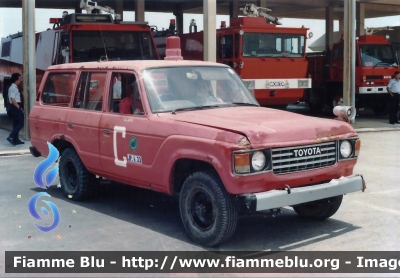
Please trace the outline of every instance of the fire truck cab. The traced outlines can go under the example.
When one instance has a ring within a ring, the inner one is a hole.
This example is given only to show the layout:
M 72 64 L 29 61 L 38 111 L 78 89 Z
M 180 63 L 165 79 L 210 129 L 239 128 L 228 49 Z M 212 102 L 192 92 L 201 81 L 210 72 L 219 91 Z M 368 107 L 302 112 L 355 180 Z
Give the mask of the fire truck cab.
M 52 18 L 48 21 L 53 24 L 53 28 L 42 32 L 36 33 L 36 61 L 37 91 L 44 73 L 49 66 L 68 63 L 85 62 L 104 60 L 158 60 L 159 58 L 154 42 L 150 28 L 146 22 L 127 22 L 121 21 L 111 8 L 98 6 L 96 2 L 90 1 L 81 1 L 81 7 L 89 11 L 98 10 L 108 11 L 109 14 L 90 13 L 82 14 L 70 14 L 64 13 L 62 18 Z M 3 77 L 0 81 L 4 81 L 8 77 L 14 72 L 22 72 L 23 60 L 22 62 L 23 54 L 22 33 L 19 33 L 2 39 L 2 44 L 0 62 L 0 77 Z M 2 88 L 3 93 L 7 93 L 6 88 Z M 6 106 L 7 98 L 3 95 Z M 8 85 L 7 80 L 2 84 Z
M 280 24 L 277 18 L 272 17 L 264 12 L 262 8 L 257 7 L 252 4 L 247 4 L 243 10 L 246 17 L 232 18 L 229 27 L 223 22 L 217 32 L 217 62 L 227 64 L 236 71 L 261 105 L 285 106 L 298 101 L 303 97 L 304 89 L 311 87 L 311 79 L 307 78 L 307 61 L 305 55 L 307 28 L 292 28 L 276 26 Z M 197 32 L 193 32 L 179 35 L 181 42 L 182 55 L 185 59 L 196 60 L 203 60 L 203 32 Z
M 389 98 L 386 87 L 393 74 L 398 68 L 399 62 L 393 47 L 384 36 L 372 35 L 363 35 L 358 38 L 356 42 L 356 49 L 355 94 L 357 107 L 371 107 L 375 114 L 379 115 L 387 113 L 387 105 Z M 324 52 L 318 52 L 310 53 L 306 56 L 309 62 L 308 71 L 312 78 L 313 84 L 312 88 L 305 96 L 310 108 L 316 110 L 322 109 L 326 105 L 331 106 L 341 105 L 343 94 L 343 65 L 344 53 L 343 54 L 344 45 L 342 39 L 333 45 L 332 50 Z

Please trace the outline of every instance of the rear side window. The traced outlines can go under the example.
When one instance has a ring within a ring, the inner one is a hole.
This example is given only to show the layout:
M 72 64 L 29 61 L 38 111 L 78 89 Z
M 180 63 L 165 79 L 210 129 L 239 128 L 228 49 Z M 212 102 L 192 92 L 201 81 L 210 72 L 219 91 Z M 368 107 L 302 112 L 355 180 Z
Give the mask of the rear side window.
M 105 89 L 105 84 L 107 73 L 105 72 L 82 72 L 80 76 L 74 101 L 73 107 L 76 108 L 101 111 L 102 110 L 103 96 Z
M 69 105 L 73 90 L 76 80 L 76 73 L 52 73 L 47 76 L 45 85 L 43 91 L 41 99 L 43 104 L 50 105 L 67 106 Z

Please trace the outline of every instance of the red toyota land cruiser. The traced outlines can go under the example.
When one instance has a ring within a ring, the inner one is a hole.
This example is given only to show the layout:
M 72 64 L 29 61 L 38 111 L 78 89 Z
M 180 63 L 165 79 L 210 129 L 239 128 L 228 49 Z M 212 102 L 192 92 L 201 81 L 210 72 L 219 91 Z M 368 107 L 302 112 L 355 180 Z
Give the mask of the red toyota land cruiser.
M 203 245 L 214 246 L 228 239 L 235 231 L 239 214 L 275 209 L 291 205 L 299 215 L 316 219 L 330 218 L 340 207 L 343 194 L 363 190 L 364 184 L 361 176 L 352 174 L 360 149 L 360 141 L 357 134 L 350 125 L 343 121 L 315 118 L 267 108 L 260 107 L 236 73 L 228 66 L 216 63 L 196 61 L 112 61 L 65 64 L 48 68 L 41 84 L 29 119 L 32 145 L 31 151 L 34 156 L 47 156 L 49 152 L 47 142 L 51 143 L 60 151 L 59 174 L 61 186 L 66 195 L 72 195 L 72 200 L 82 200 L 92 195 L 96 188 L 96 176 L 168 194 L 179 194 L 180 212 L 184 227 L 193 240 Z

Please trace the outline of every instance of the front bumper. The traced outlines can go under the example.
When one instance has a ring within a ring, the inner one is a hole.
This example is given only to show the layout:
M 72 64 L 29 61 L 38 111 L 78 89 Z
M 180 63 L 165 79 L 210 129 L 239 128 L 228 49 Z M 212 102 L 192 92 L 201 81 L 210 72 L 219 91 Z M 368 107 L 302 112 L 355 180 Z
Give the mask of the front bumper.
M 342 177 L 338 179 L 334 179 L 327 183 L 301 187 L 291 188 L 288 187 L 286 190 L 273 190 L 265 192 L 248 194 L 244 194 L 236 196 L 237 205 L 240 212 L 245 212 L 249 213 L 266 210 L 280 208 L 286 206 L 291 206 L 341 195 L 358 191 L 364 191 L 366 187 L 362 175 L 353 175 L 346 177 Z

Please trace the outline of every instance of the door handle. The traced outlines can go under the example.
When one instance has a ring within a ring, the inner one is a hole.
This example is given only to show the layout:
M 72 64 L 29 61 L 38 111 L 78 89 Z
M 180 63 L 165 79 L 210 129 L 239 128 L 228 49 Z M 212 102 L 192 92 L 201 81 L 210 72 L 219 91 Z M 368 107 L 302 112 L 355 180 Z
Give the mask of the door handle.
M 111 131 L 107 129 L 105 129 L 104 128 L 103 133 L 107 134 L 111 134 Z
M 67 125 L 68 128 L 73 128 L 75 126 L 73 124 L 69 123 Z

